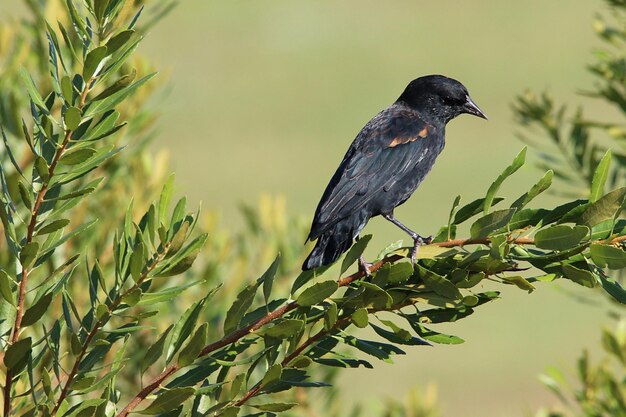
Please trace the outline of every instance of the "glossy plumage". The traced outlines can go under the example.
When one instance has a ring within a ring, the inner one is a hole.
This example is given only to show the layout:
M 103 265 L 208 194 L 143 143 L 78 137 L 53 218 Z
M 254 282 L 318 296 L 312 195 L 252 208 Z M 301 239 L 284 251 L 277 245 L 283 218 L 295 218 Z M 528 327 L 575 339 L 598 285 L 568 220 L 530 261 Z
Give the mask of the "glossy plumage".
M 469 113 L 482 117 L 486 117 L 470 98 L 464 86 L 457 81 L 438 75 L 417 78 L 411 82 L 397 101 L 370 120 L 363 128 L 352 143 L 337 170 L 331 179 L 317 207 L 308 240 L 317 240 L 315 247 L 303 265 L 303 269 L 307 270 L 334 262 L 340 255 L 349 249 L 355 239 L 371 217 L 382 215 L 402 228 L 416 240 L 419 236 L 393 219 L 393 210 L 408 199 L 427 175 L 445 145 L 445 126 L 448 121 L 462 113 Z

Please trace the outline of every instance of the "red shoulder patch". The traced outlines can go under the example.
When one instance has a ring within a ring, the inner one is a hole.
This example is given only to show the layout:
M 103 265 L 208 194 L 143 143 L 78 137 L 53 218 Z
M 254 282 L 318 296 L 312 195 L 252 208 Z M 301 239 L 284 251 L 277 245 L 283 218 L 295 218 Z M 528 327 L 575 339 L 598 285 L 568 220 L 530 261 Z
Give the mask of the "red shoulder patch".
M 408 143 L 413 142 L 419 139 L 425 138 L 428 134 L 430 129 L 432 129 L 432 126 L 428 126 L 420 130 L 417 135 L 415 135 L 404 137 L 397 137 L 392 140 L 388 146 L 389 147 L 395 147 L 399 145 Z

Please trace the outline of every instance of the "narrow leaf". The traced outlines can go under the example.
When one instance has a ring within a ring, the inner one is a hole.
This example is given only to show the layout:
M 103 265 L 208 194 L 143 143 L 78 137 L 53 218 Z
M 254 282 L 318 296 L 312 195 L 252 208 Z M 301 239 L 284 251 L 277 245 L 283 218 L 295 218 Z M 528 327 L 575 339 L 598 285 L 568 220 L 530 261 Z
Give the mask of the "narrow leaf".
M 496 180 L 489 188 L 484 201 L 483 206 L 483 212 L 485 215 L 488 213 L 494 199 L 495 195 L 506 178 L 507 178 L 519 169 L 524 163 L 527 149 L 525 146 L 520 152 L 514 159 L 512 163 L 504 170 Z
M 236 299 L 227 312 L 224 324 L 224 332 L 227 336 L 229 334 L 238 328 L 241 321 L 245 314 L 252 305 L 258 286 L 256 282 L 245 287 L 238 295 Z
M 611 151 L 609 148 L 599 163 L 593 176 L 589 201 L 593 203 L 599 199 L 603 195 L 604 187 L 608 177 L 611 159 Z
M 485 238 L 492 232 L 506 226 L 516 212 L 515 208 L 510 209 L 505 209 L 492 212 L 480 218 L 473 223 L 470 228 L 470 234 L 472 239 Z
M 178 366 L 183 367 L 190 365 L 198 356 L 198 355 L 207 342 L 208 334 L 208 323 L 203 323 L 196 331 L 185 347 L 180 351 L 178 358 Z
M 165 391 L 158 395 L 156 399 L 146 408 L 139 411 L 135 411 L 136 413 L 148 415 L 155 415 L 169 412 L 175 409 L 195 393 L 195 389 L 192 387 L 178 387 L 180 388 L 175 388 Z
M 297 303 L 301 306 L 311 306 L 317 304 L 327 298 L 331 296 L 338 288 L 337 282 L 329 280 L 314 284 L 314 285 L 304 290 L 301 294 L 297 299 Z

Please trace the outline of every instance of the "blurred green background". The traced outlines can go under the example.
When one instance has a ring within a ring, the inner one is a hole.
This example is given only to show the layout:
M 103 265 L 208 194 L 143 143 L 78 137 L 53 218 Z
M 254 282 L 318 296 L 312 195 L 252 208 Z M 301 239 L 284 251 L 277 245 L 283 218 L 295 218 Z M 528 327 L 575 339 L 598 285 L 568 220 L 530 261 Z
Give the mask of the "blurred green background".
M 576 103 L 581 100 L 574 94 L 592 82 L 585 68 L 596 42 L 590 23 L 595 12 L 608 13 L 603 2 L 552 0 L 458 2 L 453 0 L 380 2 L 371 0 L 304 2 L 271 0 L 188 1 L 181 2 L 165 20 L 156 25 L 139 50 L 155 62 L 167 87 L 152 102 L 160 114 L 160 131 L 154 149 L 169 149 L 179 192 L 190 196 L 192 204 L 202 201 L 205 210 L 220 210 L 225 228 L 238 228 L 242 222 L 237 208 L 240 203 L 255 205 L 261 193 L 285 196 L 289 215 L 310 218 L 326 184 L 355 134 L 374 114 L 395 100 L 410 80 L 424 74 L 441 73 L 461 80 L 491 120 L 463 117 L 452 122 L 447 131 L 447 147 L 427 180 L 410 200 L 396 212 L 398 218 L 422 234 L 434 233 L 446 219 L 452 199 L 460 193 L 466 202 L 483 195 L 492 180 L 523 146 L 514 134 L 520 130 L 513 120 L 509 104 L 523 89 L 548 89 L 558 98 Z M 595 346 L 602 326 L 610 321 L 605 304 L 581 302 L 575 284 L 563 281 L 555 285 L 543 284 L 531 296 L 513 288 L 503 294 L 503 299 L 447 330 L 467 339 L 461 346 L 412 349 L 393 366 L 380 363 L 374 370 L 346 370 L 340 378 L 347 406 L 360 402 L 374 405 L 385 396 L 403 397 L 413 385 L 437 384 L 443 416 L 522 416 L 554 400 L 536 377 L 551 364 L 574 372 L 574 362 L 582 348 Z M 364 231 L 376 235 L 369 247 L 379 249 L 403 236 L 398 229 L 377 218 Z M 520 195 L 543 173 L 529 165 L 519 171 L 504 190 L 504 196 Z M 11 1 L 0 2 L 0 12 L 5 16 L 16 12 Z M 555 202 L 555 197 L 543 197 L 543 202 Z

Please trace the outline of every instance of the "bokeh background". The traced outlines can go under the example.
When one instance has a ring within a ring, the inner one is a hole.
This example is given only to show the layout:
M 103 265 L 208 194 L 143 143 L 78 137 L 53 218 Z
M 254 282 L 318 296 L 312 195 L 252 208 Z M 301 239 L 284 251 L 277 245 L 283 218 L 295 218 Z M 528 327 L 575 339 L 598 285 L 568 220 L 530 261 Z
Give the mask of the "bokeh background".
M 529 0 L 523 1 L 484 0 L 479 2 L 398 0 L 392 3 L 369 0 L 298 2 L 287 0 L 266 0 L 182 1 L 149 35 L 139 51 L 154 61 L 166 86 L 152 101 L 160 114 L 160 132 L 153 149 L 169 149 L 179 194 L 189 195 L 192 205 L 201 201 L 205 210 L 219 210 L 224 228 L 236 229 L 243 223 L 237 207 L 242 203 L 254 206 L 262 193 L 284 196 L 289 214 L 310 219 L 323 189 L 356 133 L 374 114 L 394 101 L 411 78 L 436 72 L 460 79 L 490 118 L 489 122 L 462 116 L 449 125 L 447 147 L 430 176 L 410 201 L 397 211 L 397 217 L 423 234 L 434 233 L 446 219 L 452 199 L 460 193 L 466 202 L 482 196 L 492 181 L 524 145 L 515 136 L 522 129 L 514 123 L 510 106 L 515 96 L 527 89 L 548 89 L 554 96 L 574 104 L 582 100 L 575 94 L 593 81 L 584 68 L 597 44 L 590 23 L 595 12 L 608 13 L 602 1 Z M 387 395 L 402 399 L 411 388 L 435 383 L 443 416 L 523 416 L 554 401 L 537 376 L 552 364 L 572 372 L 580 350 L 589 346 L 593 355 L 602 326 L 610 322 L 605 304 L 580 300 L 581 294 L 570 281 L 544 285 L 530 296 L 514 288 L 504 292 L 504 300 L 484 307 L 479 313 L 446 330 L 465 338 L 465 345 L 412 349 L 394 365 L 380 364 L 373 370 L 346 370 L 340 379 L 347 407 L 359 402 L 375 408 Z M 376 236 L 370 246 L 379 249 L 403 236 L 398 229 L 377 218 L 364 231 Z M 503 189 L 504 196 L 518 195 L 543 174 L 529 163 Z M 0 2 L 1 15 L 17 13 L 9 0 Z M 549 204 L 557 199 L 544 195 L 542 203 Z

